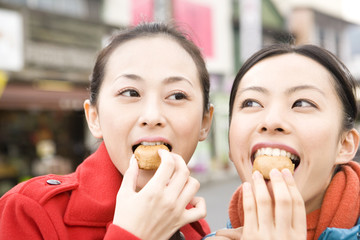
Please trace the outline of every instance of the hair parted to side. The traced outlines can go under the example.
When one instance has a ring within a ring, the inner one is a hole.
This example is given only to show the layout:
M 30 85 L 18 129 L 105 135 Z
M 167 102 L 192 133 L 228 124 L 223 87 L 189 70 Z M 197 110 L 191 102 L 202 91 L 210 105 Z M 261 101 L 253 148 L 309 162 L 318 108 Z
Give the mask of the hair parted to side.
M 308 44 L 306 45 L 294 46 L 287 44 L 276 44 L 264 48 L 253 54 L 242 66 L 235 77 L 231 91 L 229 106 L 229 120 L 231 123 L 231 120 L 234 102 L 239 84 L 244 75 L 255 65 L 262 60 L 275 56 L 291 53 L 298 54 L 309 58 L 317 62 L 327 69 L 328 72 L 330 73 L 334 80 L 336 93 L 337 93 L 342 104 L 344 113 L 343 126 L 343 130 L 349 130 L 354 127 L 358 109 L 356 99 L 356 91 L 357 83 L 347 68 L 336 56 L 326 49 L 313 45 Z
M 100 51 L 97 57 L 90 80 L 90 101 L 92 105 L 96 105 L 98 100 L 99 91 L 105 74 L 106 65 L 110 56 L 118 46 L 128 41 L 146 37 L 152 37 L 162 35 L 168 37 L 178 43 L 192 58 L 196 66 L 198 73 L 198 75 L 203 92 L 203 96 L 204 112 L 208 111 L 210 102 L 209 98 L 210 80 L 206 65 L 201 52 L 197 46 L 192 42 L 190 37 L 185 32 L 180 30 L 174 23 L 150 22 L 143 22 L 138 25 L 119 31 L 113 35 L 108 45 Z

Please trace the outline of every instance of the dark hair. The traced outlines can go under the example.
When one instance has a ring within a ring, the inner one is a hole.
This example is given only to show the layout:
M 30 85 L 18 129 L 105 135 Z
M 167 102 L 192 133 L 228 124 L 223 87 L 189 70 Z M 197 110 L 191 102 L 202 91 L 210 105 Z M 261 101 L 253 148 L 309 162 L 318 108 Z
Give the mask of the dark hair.
M 347 68 L 334 54 L 323 48 L 313 45 L 309 45 L 293 46 L 285 44 L 280 44 L 278 45 L 271 45 L 260 50 L 251 56 L 242 66 L 236 76 L 231 90 L 229 106 L 229 119 L 230 123 L 233 109 L 234 102 L 239 84 L 241 80 L 248 70 L 261 61 L 269 57 L 292 53 L 298 54 L 309 58 L 317 62 L 327 69 L 327 70 L 333 77 L 335 85 L 335 89 L 343 106 L 344 115 L 343 128 L 345 130 L 353 129 L 357 115 L 356 88 L 356 81 Z
M 189 36 L 177 29 L 177 27 L 173 24 L 150 22 L 152 23 L 142 23 L 136 26 L 128 28 L 119 32 L 113 36 L 110 43 L 98 54 L 93 70 L 90 81 L 90 101 L 92 105 L 96 105 L 100 88 L 105 74 L 105 67 L 111 54 L 120 45 L 128 41 L 144 37 L 151 37 L 161 35 L 167 36 L 177 42 L 192 58 L 195 63 L 203 92 L 204 112 L 209 110 L 209 91 L 210 85 L 209 76 L 203 56 L 197 46 L 191 41 Z

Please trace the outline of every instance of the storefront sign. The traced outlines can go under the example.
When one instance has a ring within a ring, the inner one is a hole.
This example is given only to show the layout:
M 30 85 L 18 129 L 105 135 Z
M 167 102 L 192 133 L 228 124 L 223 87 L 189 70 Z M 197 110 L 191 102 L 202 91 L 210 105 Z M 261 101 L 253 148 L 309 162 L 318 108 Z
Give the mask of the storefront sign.
M 20 71 L 23 67 L 23 28 L 22 15 L 16 11 L 4 9 L 0 9 L 0 69 L 5 70 L 16 71 Z
M 29 65 L 33 66 L 44 67 L 51 67 L 56 69 L 60 69 L 65 68 L 69 71 L 70 70 L 85 70 L 90 71 L 93 64 L 96 53 L 96 49 L 84 48 L 78 48 L 70 46 L 63 46 L 50 43 L 44 43 L 30 42 L 29 40 L 26 50 L 26 61 Z

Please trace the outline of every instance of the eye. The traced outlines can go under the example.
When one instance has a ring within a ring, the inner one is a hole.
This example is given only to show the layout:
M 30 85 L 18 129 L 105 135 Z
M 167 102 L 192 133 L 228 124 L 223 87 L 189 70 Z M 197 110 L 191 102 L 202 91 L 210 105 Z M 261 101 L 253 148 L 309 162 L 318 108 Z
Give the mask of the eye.
M 317 108 L 315 104 L 308 100 L 302 99 L 298 99 L 300 100 L 295 101 L 292 107 L 293 108 L 299 107 L 301 108 L 305 108 L 303 107 L 307 108 L 312 107 Z
M 185 93 L 181 92 L 177 92 L 172 94 L 168 97 L 168 99 L 173 100 L 179 100 L 188 99 L 187 95 Z
M 125 89 L 127 90 L 123 90 L 119 92 L 119 96 L 120 95 L 128 97 L 140 97 L 140 95 L 136 90 L 132 89 Z
M 262 105 L 255 100 L 251 99 L 247 99 L 243 101 L 241 105 L 241 108 L 247 108 L 258 107 L 262 107 Z

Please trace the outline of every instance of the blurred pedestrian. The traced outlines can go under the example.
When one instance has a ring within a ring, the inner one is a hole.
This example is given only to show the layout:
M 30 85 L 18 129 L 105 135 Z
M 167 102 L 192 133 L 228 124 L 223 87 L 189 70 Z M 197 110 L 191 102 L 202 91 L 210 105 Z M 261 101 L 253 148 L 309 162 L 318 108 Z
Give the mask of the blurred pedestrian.
M 90 99 L 85 101 L 84 108 L 89 128 L 95 137 L 102 140 L 100 147 L 78 167 L 74 173 L 67 175 L 48 175 L 34 178 L 15 187 L 0 199 L 0 239 L 171 239 L 200 239 L 209 232 L 209 227 L 204 219 L 206 212 L 204 199 L 194 196 L 199 188 L 199 182 L 190 176 L 186 164 L 190 159 L 198 143 L 207 137 L 211 124 L 213 108 L 209 103 L 209 78 L 204 61 L 198 48 L 183 34 L 172 26 L 160 23 L 143 23 L 138 26 L 124 30 L 114 36 L 110 44 L 99 53 L 93 71 L 90 86 Z M 133 154 L 138 145 L 158 145 L 165 144 L 171 151 L 159 150 L 162 162 L 157 170 L 140 170 Z
M 233 84 L 230 99 L 229 157 L 234 163 L 243 183 L 233 195 L 229 206 L 230 228 L 217 231 L 216 236 L 208 239 L 328 239 L 357 239 L 360 234 L 359 216 L 360 208 L 360 168 L 358 163 L 353 160 L 359 145 L 359 134 L 354 128 L 357 112 L 357 106 L 355 94 L 356 84 L 350 73 L 341 61 L 325 49 L 311 45 L 293 47 L 288 45 L 274 45 L 261 50 L 248 59 L 239 71 Z M 270 171 L 270 179 L 265 179 L 259 171 L 253 169 L 255 157 L 264 156 L 273 157 L 274 161 L 281 156 L 290 158 L 295 170 L 293 175 L 288 168 L 281 170 L 274 168 Z

